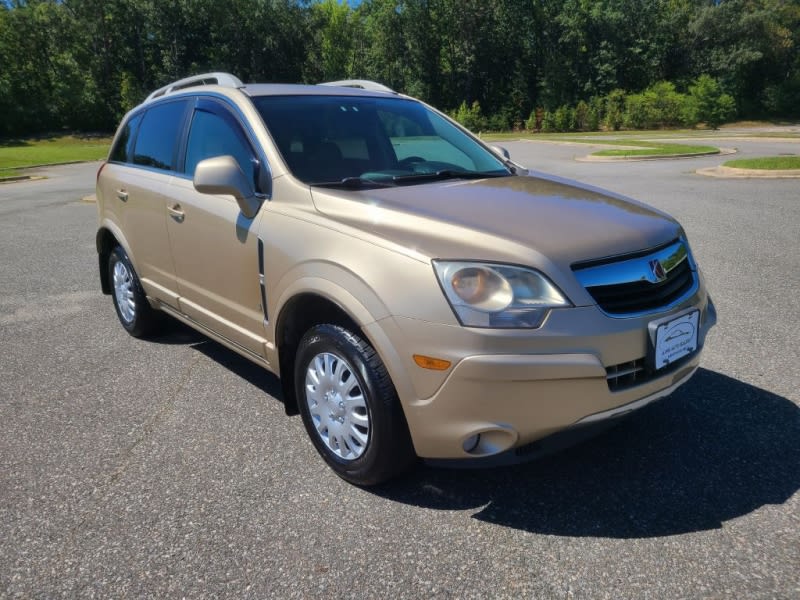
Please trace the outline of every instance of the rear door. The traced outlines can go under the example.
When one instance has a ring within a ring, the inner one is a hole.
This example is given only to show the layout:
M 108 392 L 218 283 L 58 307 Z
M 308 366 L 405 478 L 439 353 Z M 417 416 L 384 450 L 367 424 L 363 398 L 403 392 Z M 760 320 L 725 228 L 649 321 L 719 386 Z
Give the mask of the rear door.
M 183 313 L 239 346 L 260 357 L 265 355 L 265 313 L 262 304 L 259 259 L 260 250 L 255 228 L 261 212 L 252 220 L 243 216 L 233 196 L 201 194 L 194 189 L 192 180 L 197 163 L 206 158 L 227 155 L 233 156 L 246 175 L 257 187 L 259 160 L 253 143 L 235 112 L 223 102 L 201 97 L 192 112 L 185 152 L 183 173 L 172 181 L 167 226 L 176 271 L 180 308 Z
M 190 104 L 188 98 L 159 103 L 132 117 L 120 137 L 104 170 L 101 183 L 105 210 L 119 226 L 138 274 L 147 295 L 177 307 L 177 285 L 167 230 L 167 196 L 170 182 L 175 174 L 180 138 L 183 132 Z

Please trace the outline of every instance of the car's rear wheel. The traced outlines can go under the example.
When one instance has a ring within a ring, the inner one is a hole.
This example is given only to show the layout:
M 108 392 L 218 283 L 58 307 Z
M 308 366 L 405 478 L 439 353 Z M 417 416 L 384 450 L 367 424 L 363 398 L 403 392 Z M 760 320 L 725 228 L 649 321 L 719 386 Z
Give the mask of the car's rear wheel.
M 416 459 L 400 403 L 385 367 L 373 347 L 359 336 L 338 325 L 324 324 L 311 328 L 300 341 L 295 366 L 295 381 L 300 411 L 307 431 L 316 449 L 338 475 L 354 484 L 367 486 L 381 483 L 408 469 Z
M 127 254 L 122 247 L 116 246 L 109 255 L 108 265 L 109 279 L 112 284 L 112 296 L 117 315 L 121 323 L 128 333 L 135 337 L 145 337 L 154 331 L 157 323 L 157 316 L 149 303 L 141 286 L 139 279 Z

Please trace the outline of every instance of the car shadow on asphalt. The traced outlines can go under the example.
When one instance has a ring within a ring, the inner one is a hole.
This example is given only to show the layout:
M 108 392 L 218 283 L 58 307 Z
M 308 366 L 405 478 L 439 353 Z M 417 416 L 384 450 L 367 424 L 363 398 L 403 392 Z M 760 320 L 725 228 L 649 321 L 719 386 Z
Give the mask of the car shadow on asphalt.
M 800 488 L 800 409 L 790 400 L 716 372 L 700 369 L 691 381 L 669 397 L 622 419 L 616 427 L 567 450 L 517 466 L 467 469 L 434 468 L 422 465 L 405 477 L 367 491 L 390 500 L 435 510 L 477 510 L 474 519 L 527 531 L 552 535 L 621 538 L 657 537 L 720 528 L 722 522 L 743 516 L 766 505 L 783 503 Z M 176 321 L 152 342 L 189 345 L 282 403 L 284 399 L 279 379 L 253 363 Z
M 800 489 L 800 408 L 787 399 L 712 371 L 701 369 L 690 383 L 668 398 L 636 412 L 616 427 L 580 445 L 527 464 L 501 468 L 468 470 L 422 467 L 405 478 L 372 490 L 386 499 L 432 509 L 465 510 L 480 508 L 473 517 L 486 522 L 549 535 L 624 538 L 656 537 L 719 528 L 723 522 L 740 517 L 769 504 L 782 504 Z
M 250 361 L 188 326 L 172 318 L 165 318 L 161 331 L 158 335 L 151 337 L 148 341 L 159 344 L 178 345 L 186 345 L 210 358 L 283 404 L 283 393 L 281 384 L 278 378 L 261 367 Z

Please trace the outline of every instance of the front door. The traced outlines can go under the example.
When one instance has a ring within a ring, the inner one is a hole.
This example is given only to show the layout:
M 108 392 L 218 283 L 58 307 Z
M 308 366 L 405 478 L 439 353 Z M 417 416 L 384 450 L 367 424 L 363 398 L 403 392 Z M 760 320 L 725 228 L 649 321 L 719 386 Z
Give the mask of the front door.
M 183 177 L 174 177 L 167 207 L 167 225 L 176 274 L 180 309 L 184 314 L 241 347 L 264 358 L 265 326 L 259 275 L 259 246 L 256 231 L 261 212 L 253 220 L 243 217 L 234 198 L 230 196 L 202 194 L 194 189 L 192 179 L 197 163 L 206 158 L 225 155 L 233 156 L 247 176 L 255 182 L 256 168 L 255 154 L 248 139 L 228 109 L 212 101 L 201 101 L 193 112 L 186 148 Z

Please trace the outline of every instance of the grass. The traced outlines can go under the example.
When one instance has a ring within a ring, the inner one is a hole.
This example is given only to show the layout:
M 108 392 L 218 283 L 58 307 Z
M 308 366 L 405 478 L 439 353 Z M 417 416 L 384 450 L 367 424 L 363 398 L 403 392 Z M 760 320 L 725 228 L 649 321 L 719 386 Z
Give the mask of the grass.
M 662 157 L 682 155 L 693 155 L 716 154 L 720 152 L 718 148 L 711 146 L 693 145 L 634 140 L 614 141 L 605 141 L 613 145 L 636 146 L 635 149 L 627 148 L 602 150 L 592 154 L 592 156 L 617 157 L 634 157 L 657 156 Z
M 723 166 L 744 169 L 769 170 L 793 170 L 800 169 L 800 156 L 795 155 L 793 156 L 784 156 L 764 157 L 748 159 L 742 159 L 732 160 L 724 163 Z
M 98 160 L 107 157 L 111 137 L 95 137 L 87 138 L 65 135 L 61 136 L 33 139 L 0 141 L 0 177 L 6 177 L 19 174 L 15 169 L 51 164 L 80 161 Z
M 733 138 L 779 138 L 800 139 L 800 133 L 787 131 L 772 132 L 766 131 L 747 131 L 749 124 L 752 128 L 756 124 L 742 123 L 740 130 L 731 130 L 727 125 L 718 130 L 702 129 L 641 130 L 607 131 L 563 133 L 536 133 L 523 131 L 482 133 L 481 138 L 488 142 L 526 139 L 533 140 L 545 140 L 579 142 L 590 143 L 610 139 L 633 139 L 648 140 L 661 139 L 665 140 L 674 139 L 678 140 L 696 138 L 704 139 Z M 740 124 L 733 123 L 732 127 Z M 771 125 L 765 122 L 764 126 Z
M 489 143 L 523 139 L 546 141 L 557 141 L 592 145 L 623 146 L 623 148 L 601 150 L 592 154 L 592 156 L 610 157 L 648 157 L 652 156 L 661 157 L 714 154 L 719 153 L 719 148 L 705 145 L 693 145 L 660 141 L 654 141 L 653 138 L 669 139 L 674 138 L 692 137 L 690 131 L 673 130 L 668 132 L 648 132 L 636 131 L 614 132 L 572 133 L 548 134 L 529 134 L 516 132 L 487 134 L 482 136 L 483 140 Z

